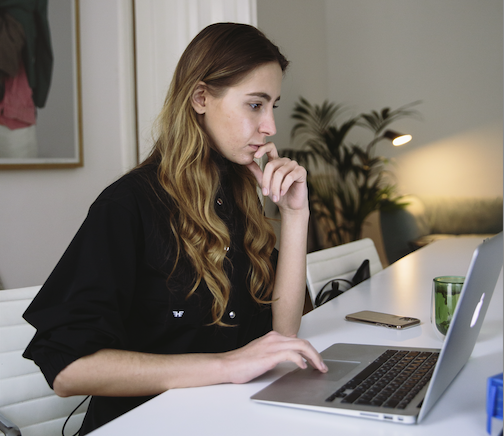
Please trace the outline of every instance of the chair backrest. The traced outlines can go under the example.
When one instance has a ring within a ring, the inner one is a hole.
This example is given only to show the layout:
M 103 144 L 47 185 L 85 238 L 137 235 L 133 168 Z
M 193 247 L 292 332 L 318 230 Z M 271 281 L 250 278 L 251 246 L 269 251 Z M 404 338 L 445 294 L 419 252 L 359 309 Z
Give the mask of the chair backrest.
M 314 308 L 317 295 L 326 283 L 336 278 L 351 280 L 357 270 L 364 260 L 369 259 L 370 273 L 372 275 L 383 269 L 383 268 L 373 241 L 368 238 L 325 249 L 307 254 L 307 285 Z
M 81 397 L 59 398 L 48 385 L 38 366 L 32 361 L 21 357 L 24 350 L 35 333 L 35 329 L 23 319 L 22 315 L 40 288 L 34 287 L 6 290 L 0 290 L 0 414 L 20 429 L 22 436 L 45 436 L 61 434 L 61 430 L 66 419 L 85 397 Z M 77 432 L 83 420 L 86 406 L 81 406 L 69 421 L 65 429 L 66 434 L 71 435 Z

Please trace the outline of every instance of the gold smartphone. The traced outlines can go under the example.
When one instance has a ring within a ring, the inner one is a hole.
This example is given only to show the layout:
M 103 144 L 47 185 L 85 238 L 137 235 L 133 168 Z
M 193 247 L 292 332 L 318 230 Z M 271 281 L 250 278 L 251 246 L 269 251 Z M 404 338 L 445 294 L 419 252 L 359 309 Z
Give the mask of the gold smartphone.
M 345 318 L 347 321 L 358 322 L 395 329 L 406 329 L 420 324 L 420 319 L 395 315 L 371 311 L 361 311 L 356 313 L 348 314 Z

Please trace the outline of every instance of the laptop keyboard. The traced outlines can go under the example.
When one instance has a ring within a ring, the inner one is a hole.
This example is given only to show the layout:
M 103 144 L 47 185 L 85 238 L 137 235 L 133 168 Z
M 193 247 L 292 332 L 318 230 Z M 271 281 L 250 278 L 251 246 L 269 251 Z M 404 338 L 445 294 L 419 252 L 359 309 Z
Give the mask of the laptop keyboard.
M 361 372 L 325 400 L 330 403 L 340 397 L 342 403 L 349 403 L 399 409 L 405 409 L 418 392 L 429 382 L 439 355 L 437 352 L 427 352 L 396 350 L 387 350 Z

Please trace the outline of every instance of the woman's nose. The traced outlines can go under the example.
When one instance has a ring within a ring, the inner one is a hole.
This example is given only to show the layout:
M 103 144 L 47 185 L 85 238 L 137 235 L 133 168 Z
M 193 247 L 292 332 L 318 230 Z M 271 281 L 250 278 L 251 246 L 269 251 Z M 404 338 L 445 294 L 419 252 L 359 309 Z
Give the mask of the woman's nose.
M 260 127 L 260 132 L 265 134 L 267 136 L 272 136 L 276 134 L 276 126 L 274 116 L 271 109 L 271 112 L 267 114 L 263 120 L 262 121 Z

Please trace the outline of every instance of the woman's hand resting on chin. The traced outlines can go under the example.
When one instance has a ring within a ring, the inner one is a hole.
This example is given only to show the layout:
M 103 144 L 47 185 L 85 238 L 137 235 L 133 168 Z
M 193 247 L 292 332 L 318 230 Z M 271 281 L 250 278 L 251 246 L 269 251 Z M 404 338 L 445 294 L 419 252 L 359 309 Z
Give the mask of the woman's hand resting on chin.
M 268 157 L 268 161 L 263 171 L 255 161 L 247 165 L 256 178 L 264 196 L 269 196 L 273 202 L 277 204 L 281 212 L 297 211 L 308 210 L 307 173 L 305 169 L 296 162 L 288 158 L 280 158 L 276 147 L 273 142 L 268 142 L 257 150 L 254 157 L 258 159 L 262 157 L 266 154 Z

